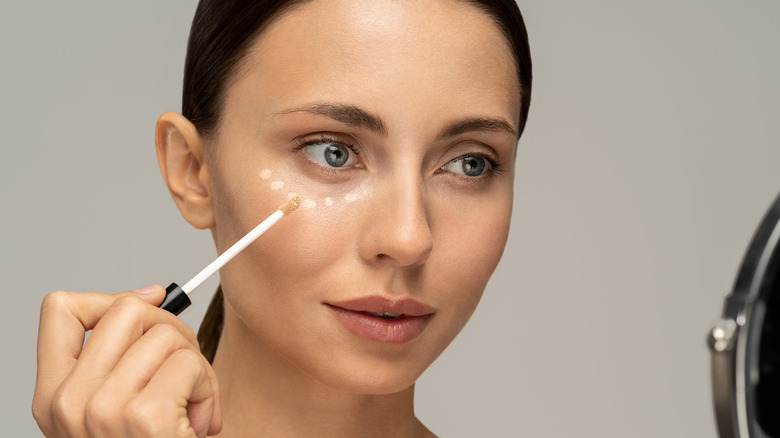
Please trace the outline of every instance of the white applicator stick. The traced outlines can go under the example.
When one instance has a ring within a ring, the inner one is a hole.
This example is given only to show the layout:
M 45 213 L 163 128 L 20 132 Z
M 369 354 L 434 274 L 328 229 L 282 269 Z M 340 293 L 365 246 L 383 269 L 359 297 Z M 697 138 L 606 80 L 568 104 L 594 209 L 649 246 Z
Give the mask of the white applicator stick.
M 166 297 L 160 307 L 177 315 L 187 308 L 191 303 L 188 295 L 228 262 L 285 216 L 289 214 L 299 207 L 301 203 L 300 197 L 296 196 L 289 200 L 276 211 L 258 225 L 225 251 L 182 287 L 172 282 L 166 289 Z

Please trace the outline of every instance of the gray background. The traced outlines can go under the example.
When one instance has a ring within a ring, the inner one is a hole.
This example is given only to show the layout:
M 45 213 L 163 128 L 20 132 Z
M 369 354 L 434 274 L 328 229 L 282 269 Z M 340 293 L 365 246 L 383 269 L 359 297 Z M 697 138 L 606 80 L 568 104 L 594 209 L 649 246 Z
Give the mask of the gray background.
M 518 153 L 515 213 L 507 251 L 470 325 L 419 382 L 417 409 L 422 420 L 442 436 L 714 437 L 705 335 L 731 285 L 745 247 L 762 214 L 780 188 L 778 125 L 780 94 L 780 2 L 563 0 L 559 1 L 520 1 L 530 33 L 535 65 L 534 95 L 528 127 Z M 5 0 L 0 5 L 0 178 L 3 250 L 2 363 L 2 436 L 39 436 L 29 410 L 34 382 L 38 306 L 44 294 L 55 289 L 114 291 L 189 278 L 215 255 L 209 234 L 191 229 L 178 214 L 159 175 L 153 149 L 153 127 L 158 114 L 178 108 L 186 37 L 195 2 L 179 0 L 34 2 Z M 195 306 L 183 318 L 196 327 L 214 281 L 197 293 Z

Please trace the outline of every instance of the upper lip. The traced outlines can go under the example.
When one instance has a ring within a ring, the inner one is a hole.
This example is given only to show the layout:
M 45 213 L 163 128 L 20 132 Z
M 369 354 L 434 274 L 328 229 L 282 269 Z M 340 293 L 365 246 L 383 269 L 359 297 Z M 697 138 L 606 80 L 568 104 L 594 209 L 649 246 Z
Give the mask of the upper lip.
M 325 304 L 356 312 L 386 313 L 391 314 L 400 314 L 408 316 L 421 316 L 434 313 L 437 310 L 433 307 L 411 298 L 393 299 L 383 296 L 375 295 L 334 302 L 325 302 Z

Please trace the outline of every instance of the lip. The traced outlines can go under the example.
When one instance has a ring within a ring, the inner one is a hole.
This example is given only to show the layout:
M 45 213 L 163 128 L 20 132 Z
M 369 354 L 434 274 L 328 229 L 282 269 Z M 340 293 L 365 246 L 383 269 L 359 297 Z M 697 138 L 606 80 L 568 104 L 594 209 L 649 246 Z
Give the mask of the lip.
M 407 298 L 394 300 L 383 296 L 374 295 L 359 298 L 335 302 L 326 302 L 325 304 L 356 312 L 369 312 L 380 313 L 384 312 L 396 314 L 403 314 L 409 316 L 422 316 L 435 313 L 436 309 L 433 307 L 411 298 Z
M 392 344 L 401 344 L 411 341 L 421 334 L 428 324 L 436 309 L 413 299 L 406 299 L 394 300 L 380 296 L 370 296 L 351 300 L 329 303 L 323 303 L 328 307 L 339 322 L 352 332 L 364 339 L 376 342 Z M 397 318 L 387 319 L 367 313 L 381 313 L 402 314 Z

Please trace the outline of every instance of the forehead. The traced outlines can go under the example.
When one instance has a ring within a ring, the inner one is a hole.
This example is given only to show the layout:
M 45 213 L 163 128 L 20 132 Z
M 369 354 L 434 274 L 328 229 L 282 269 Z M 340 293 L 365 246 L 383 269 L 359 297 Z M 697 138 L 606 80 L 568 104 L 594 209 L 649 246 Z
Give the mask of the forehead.
M 519 90 L 514 58 L 508 42 L 494 20 L 484 12 L 465 1 L 443 0 L 418 1 L 406 0 L 331 0 L 305 2 L 285 12 L 266 27 L 245 57 L 235 85 L 243 86 L 242 95 L 251 89 L 279 105 L 310 100 L 337 100 L 360 104 L 369 109 L 392 111 L 392 104 L 402 99 L 405 108 L 446 101 L 448 107 L 477 112 L 498 112 L 515 122 L 519 117 Z

